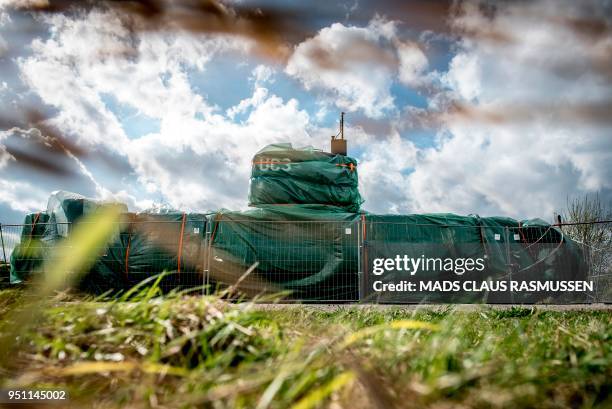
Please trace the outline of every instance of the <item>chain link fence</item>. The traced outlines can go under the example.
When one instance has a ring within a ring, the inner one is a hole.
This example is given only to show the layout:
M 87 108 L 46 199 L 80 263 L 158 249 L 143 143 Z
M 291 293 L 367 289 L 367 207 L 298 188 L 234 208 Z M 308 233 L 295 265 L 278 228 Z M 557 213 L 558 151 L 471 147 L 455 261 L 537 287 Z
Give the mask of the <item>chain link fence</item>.
M 224 288 L 240 282 L 239 288 L 241 293 L 250 298 L 275 294 L 282 292 L 286 294 L 285 300 L 301 301 L 344 302 L 359 300 L 358 288 L 359 252 L 359 222 L 349 221 L 298 221 L 220 220 L 213 224 L 209 224 L 207 268 L 205 272 L 208 282 L 212 288 Z M 251 268 L 248 275 L 244 276 L 245 271 Z
M 591 237 L 584 241 L 588 243 L 581 244 L 588 255 L 589 271 L 589 279 L 595 283 L 595 290 L 592 299 L 593 302 L 599 302 L 612 303 L 612 222 L 608 221 L 604 222 L 577 224 L 568 224 L 560 228 L 579 240 L 583 239 L 581 236 L 580 231 L 576 231 L 575 225 L 578 230 L 583 229 L 587 229 L 594 233 Z
M 92 266 L 79 284 L 84 290 L 99 293 L 109 290 L 125 290 L 151 276 L 169 271 L 160 284 L 164 290 L 183 289 L 206 292 L 222 291 L 230 298 L 255 298 L 266 301 L 268 296 L 282 294 L 286 301 L 395 303 L 448 302 L 529 303 L 545 302 L 568 303 L 612 302 L 612 242 L 609 238 L 612 225 L 601 222 L 596 228 L 605 230 L 608 238 L 595 244 L 567 241 L 573 234 L 571 225 L 549 226 L 509 226 L 419 224 L 404 222 L 370 221 L 363 217 L 348 221 L 301 221 L 219 220 L 203 217 L 198 220 L 129 222 L 118 227 L 113 241 L 92 256 Z M 71 224 L 0 224 L 1 258 L 1 284 L 7 285 L 10 275 L 14 282 L 40 272 L 56 246 L 63 245 L 62 235 L 70 232 Z M 534 281 L 553 282 L 552 287 L 517 291 L 489 288 L 466 291 L 466 283 L 527 282 Z M 566 292 L 555 291 L 554 282 L 571 281 L 592 283 L 592 288 Z M 443 288 L 434 282 L 459 283 L 457 288 Z
M 597 248 L 591 245 L 571 240 L 565 226 L 529 225 L 506 226 L 502 225 L 428 224 L 382 221 L 366 221 L 364 225 L 362 259 L 361 301 L 375 303 L 421 303 L 425 302 L 450 303 L 581 303 L 612 302 L 612 242 Z M 609 233 L 611 225 L 599 225 Z

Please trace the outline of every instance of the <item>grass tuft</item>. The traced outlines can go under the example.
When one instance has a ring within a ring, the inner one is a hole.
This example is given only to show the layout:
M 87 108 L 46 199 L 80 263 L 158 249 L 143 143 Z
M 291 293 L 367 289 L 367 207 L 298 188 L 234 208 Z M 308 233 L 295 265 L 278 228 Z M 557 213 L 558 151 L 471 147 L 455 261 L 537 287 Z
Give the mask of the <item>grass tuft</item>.
M 249 303 L 231 304 L 214 295 L 204 297 L 173 293 L 162 296 L 154 284 L 137 288 L 122 299 L 82 298 L 57 299 L 44 311 L 37 327 L 21 333 L 18 352 L 2 374 L 2 387 L 68 388 L 74 407 L 128 407 L 310 408 L 319 407 L 350 408 L 442 408 L 446 407 L 521 408 L 608 407 L 612 385 L 612 334 L 609 311 L 542 312 L 536 309 L 482 310 L 471 312 L 449 310 L 359 309 L 344 308 L 330 312 L 308 307 L 266 310 Z M 0 291 L 0 312 L 20 305 L 21 291 Z

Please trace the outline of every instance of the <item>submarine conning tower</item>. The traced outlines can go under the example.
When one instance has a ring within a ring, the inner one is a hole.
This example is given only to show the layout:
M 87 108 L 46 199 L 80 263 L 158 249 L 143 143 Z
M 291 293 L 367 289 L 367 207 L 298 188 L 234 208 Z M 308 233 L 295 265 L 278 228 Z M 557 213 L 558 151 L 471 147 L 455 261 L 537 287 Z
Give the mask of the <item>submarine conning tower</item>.
M 340 132 L 332 138 L 332 153 L 309 147 L 295 148 L 289 143 L 267 145 L 253 156 L 249 195 L 249 206 L 256 207 L 308 205 L 339 208 L 349 212 L 358 212 L 362 201 L 358 188 L 357 160 L 346 155 L 346 142 L 343 131 L 344 113 L 342 113 L 340 124 Z

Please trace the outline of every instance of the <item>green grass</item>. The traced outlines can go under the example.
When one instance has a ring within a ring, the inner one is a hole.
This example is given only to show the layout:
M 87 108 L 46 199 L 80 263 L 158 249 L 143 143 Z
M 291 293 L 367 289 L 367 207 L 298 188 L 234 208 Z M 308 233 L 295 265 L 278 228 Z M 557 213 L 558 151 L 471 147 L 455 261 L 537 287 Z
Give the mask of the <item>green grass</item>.
M 143 290 L 130 300 L 103 301 L 62 296 L 53 302 L 34 327 L 20 333 L 16 353 L 3 369 L 3 387 L 68 388 L 74 407 L 162 407 L 259 408 L 314 407 L 345 408 L 566 408 L 612 407 L 612 314 L 605 311 L 578 311 L 556 312 L 527 309 L 494 310 L 484 308 L 475 312 L 387 309 L 382 310 L 342 308 L 331 313 L 308 307 L 264 310 L 252 304 L 228 304 L 217 298 L 171 295 L 161 298 L 156 290 Z M 20 307 L 20 291 L 0 291 L 0 321 L 5 325 L 21 325 L 8 322 L 8 310 Z

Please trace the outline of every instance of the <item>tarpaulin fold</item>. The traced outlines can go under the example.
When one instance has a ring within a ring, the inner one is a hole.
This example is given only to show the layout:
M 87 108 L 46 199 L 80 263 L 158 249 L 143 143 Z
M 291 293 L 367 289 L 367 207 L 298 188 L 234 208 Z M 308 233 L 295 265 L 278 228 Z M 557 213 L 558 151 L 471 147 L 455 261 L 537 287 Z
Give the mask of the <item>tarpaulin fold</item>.
M 327 153 L 311 148 L 293 148 L 291 144 L 267 145 L 253 157 L 249 196 L 249 205 L 257 207 L 261 205 L 315 204 L 341 207 L 350 212 L 357 212 L 362 202 L 358 189 L 357 161 L 351 157 Z

